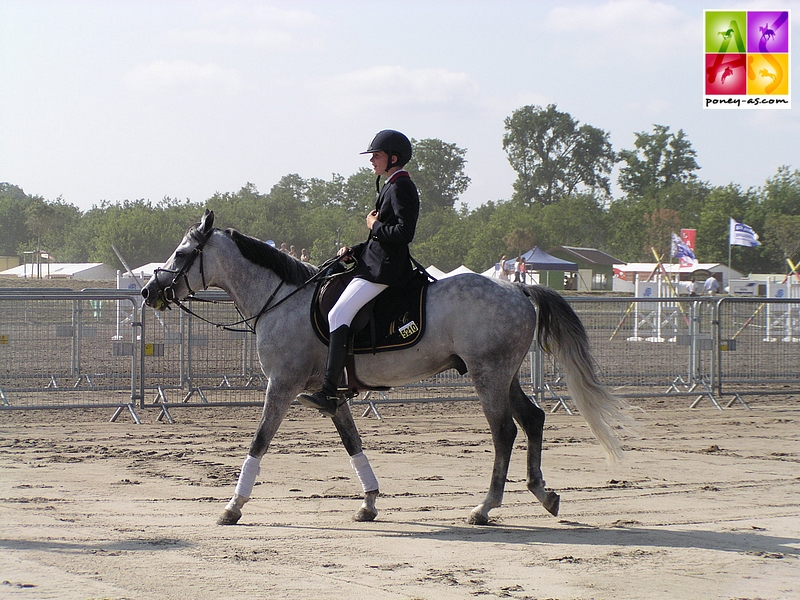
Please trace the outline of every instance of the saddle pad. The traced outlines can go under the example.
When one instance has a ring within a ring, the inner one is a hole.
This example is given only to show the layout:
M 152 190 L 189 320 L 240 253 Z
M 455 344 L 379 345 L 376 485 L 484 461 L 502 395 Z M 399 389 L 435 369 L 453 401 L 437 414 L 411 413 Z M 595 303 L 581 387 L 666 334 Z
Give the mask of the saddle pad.
M 360 310 L 353 321 L 354 328 L 363 325 L 353 332 L 353 353 L 362 354 L 404 349 L 415 345 L 422 337 L 425 327 L 425 305 L 428 283 L 407 289 L 389 288 L 384 291 L 373 301 Z M 326 344 L 329 344 L 329 328 L 326 310 L 324 315 L 320 307 L 319 298 L 325 281 L 317 286 L 312 302 L 311 313 L 312 326 L 318 338 Z M 336 298 L 343 290 L 347 283 L 344 279 Z M 333 304 L 328 297 L 323 304 L 329 307 Z

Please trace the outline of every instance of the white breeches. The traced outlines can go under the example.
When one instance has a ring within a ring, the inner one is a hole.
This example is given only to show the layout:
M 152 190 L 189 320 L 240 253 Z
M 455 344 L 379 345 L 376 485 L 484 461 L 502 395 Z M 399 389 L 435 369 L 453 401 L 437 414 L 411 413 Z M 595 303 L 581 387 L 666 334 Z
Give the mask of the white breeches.
M 348 285 L 342 293 L 340 297 L 330 311 L 328 316 L 330 332 L 332 332 L 344 325 L 350 326 L 355 316 L 362 307 L 388 287 L 387 285 L 370 282 L 360 278 L 354 278 Z

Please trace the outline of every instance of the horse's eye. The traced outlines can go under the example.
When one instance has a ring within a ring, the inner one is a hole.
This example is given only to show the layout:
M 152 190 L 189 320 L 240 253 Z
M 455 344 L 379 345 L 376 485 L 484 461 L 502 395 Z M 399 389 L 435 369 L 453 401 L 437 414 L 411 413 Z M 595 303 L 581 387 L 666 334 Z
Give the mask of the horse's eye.
M 185 252 L 181 251 L 177 251 L 175 254 L 176 259 L 181 259 L 185 257 Z

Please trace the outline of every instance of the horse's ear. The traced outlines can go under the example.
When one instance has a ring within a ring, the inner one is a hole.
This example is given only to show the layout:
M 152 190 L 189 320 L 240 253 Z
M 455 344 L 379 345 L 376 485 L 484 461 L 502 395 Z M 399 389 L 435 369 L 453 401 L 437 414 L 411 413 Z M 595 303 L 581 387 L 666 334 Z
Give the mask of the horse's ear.
M 200 223 L 200 228 L 203 233 L 209 233 L 213 227 L 214 217 L 214 212 L 206 209 Z

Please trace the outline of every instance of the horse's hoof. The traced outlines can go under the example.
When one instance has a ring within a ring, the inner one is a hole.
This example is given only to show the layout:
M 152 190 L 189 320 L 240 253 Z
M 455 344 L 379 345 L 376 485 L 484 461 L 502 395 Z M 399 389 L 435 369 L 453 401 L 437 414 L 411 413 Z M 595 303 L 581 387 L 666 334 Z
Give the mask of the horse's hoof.
M 353 516 L 353 520 L 357 522 L 370 522 L 374 521 L 377 516 L 378 512 L 365 507 L 361 507 Z
M 467 523 L 473 525 L 489 525 L 489 520 L 488 516 L 478 512 L 472 512 L 467 520 Z
M 233 525 L 237 524 L 240 519 L 242 515 L 241 510 L 237 509 L 226 508 L 218 519 L 217 522 L 218 525 Z
M 560 505 L 560 496 L 554 492 L 550 491 L 547 495 L 542 504 L 547 511 L 554 516 L 557 516 L 559 511 Z

